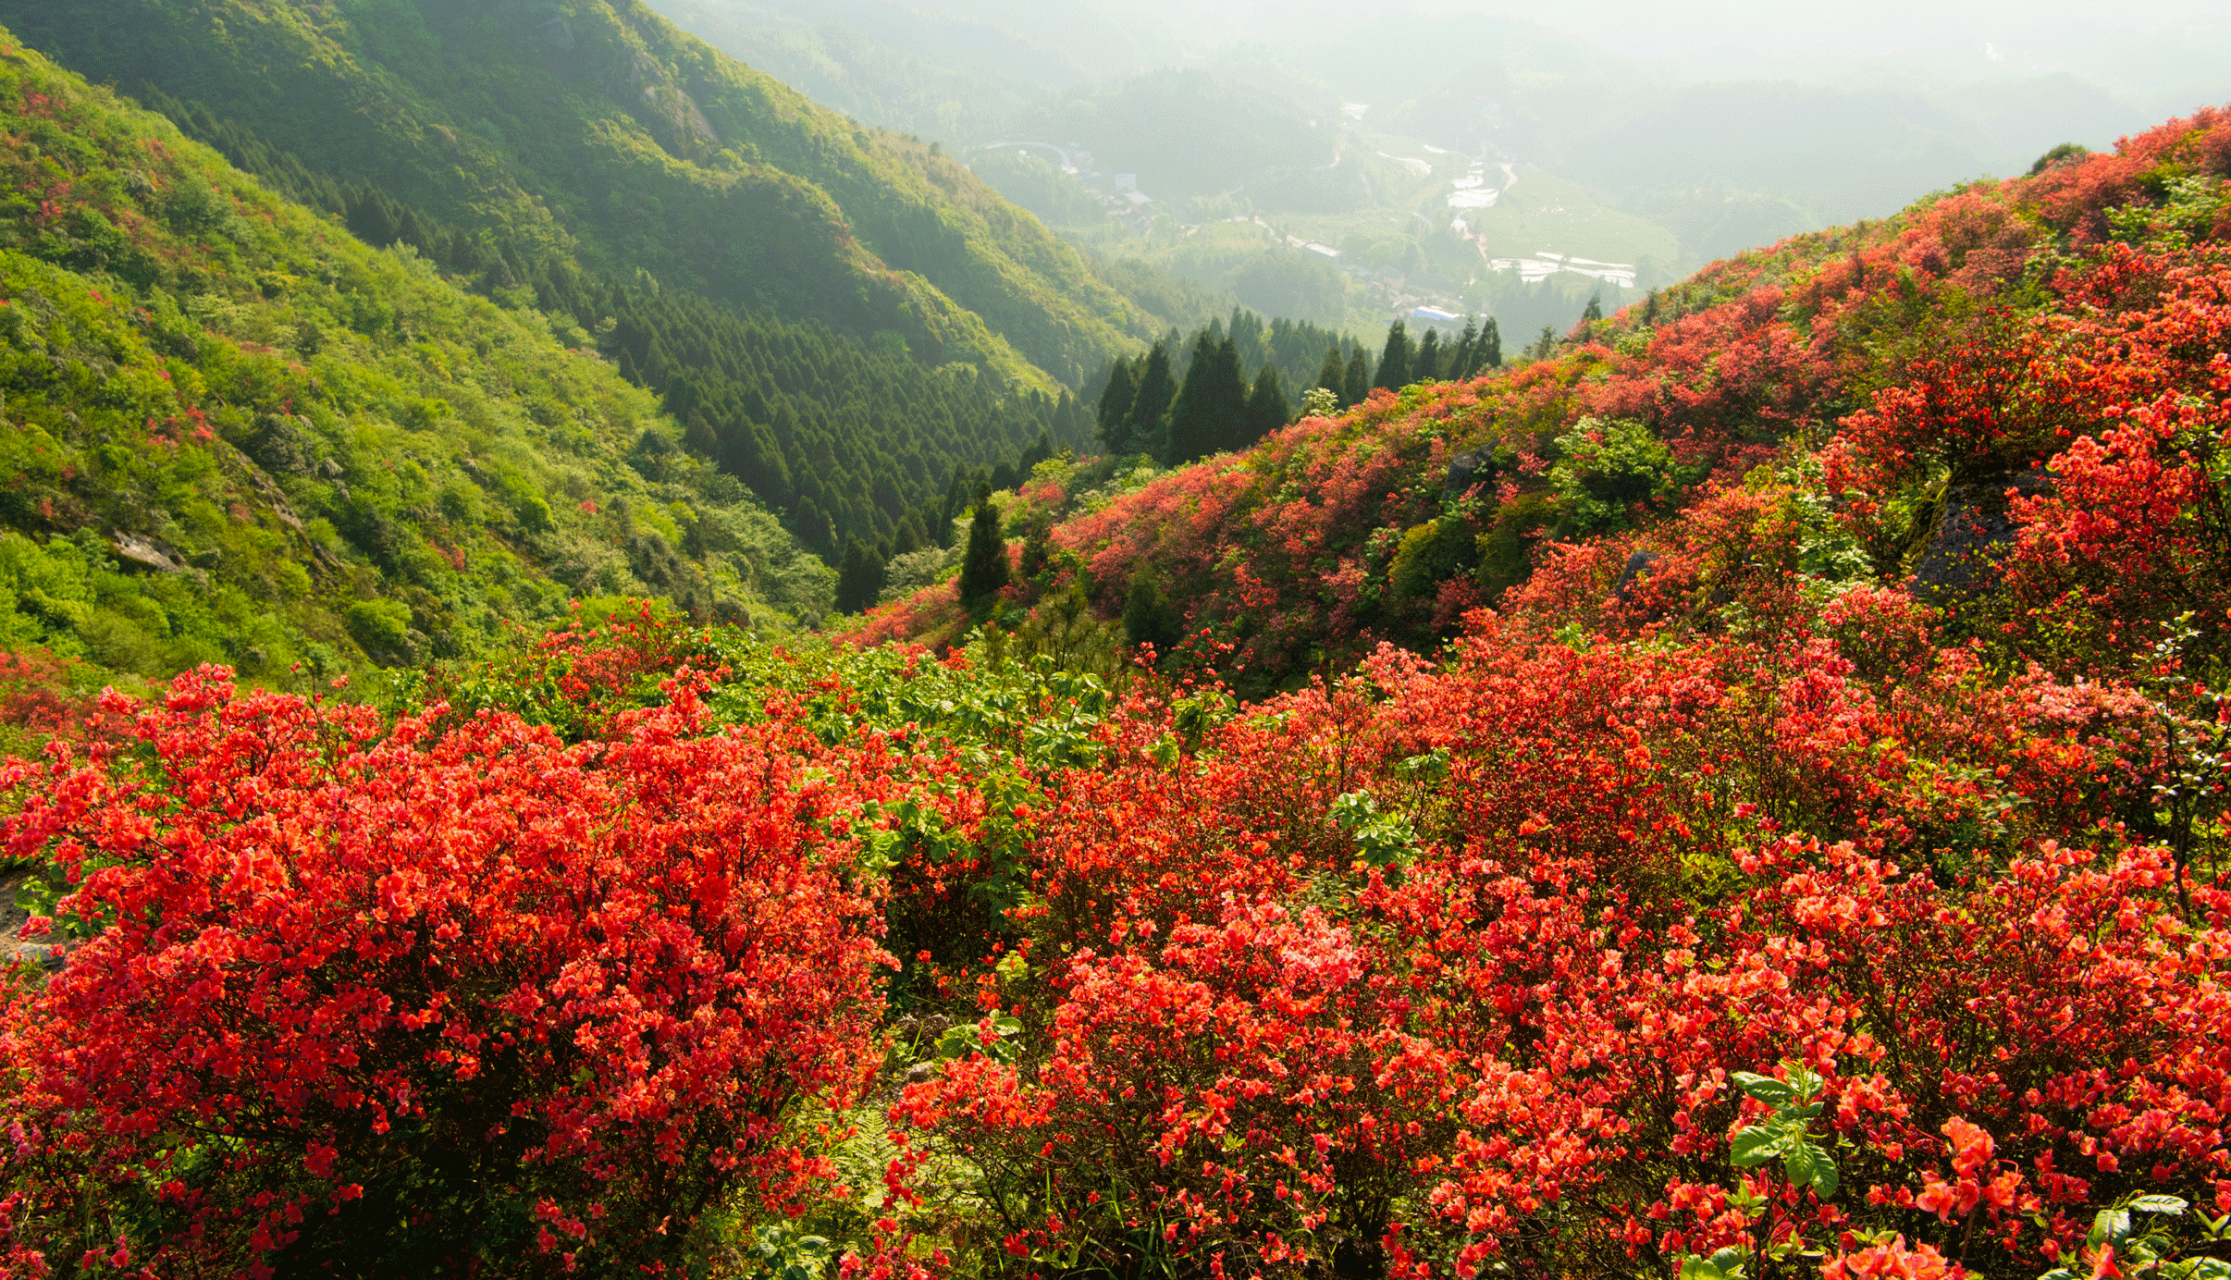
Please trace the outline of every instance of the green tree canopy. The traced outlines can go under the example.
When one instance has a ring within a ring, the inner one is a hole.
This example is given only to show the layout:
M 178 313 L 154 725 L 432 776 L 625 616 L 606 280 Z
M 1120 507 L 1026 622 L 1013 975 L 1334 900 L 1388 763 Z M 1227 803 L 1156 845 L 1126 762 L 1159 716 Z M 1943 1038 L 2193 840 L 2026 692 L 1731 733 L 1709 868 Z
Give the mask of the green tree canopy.
M 1367 396 L 1372 385 L 1369 358 L 1366 352 L 1359 346 L 1351 356 L 1345 372 L 1342 401 L 1349 406 L 1361 403 Z
M 1167 343 L 1158 341 L 1143 359 L 1130 414 L 1130 447 L 1132 451 L 1160 453 L 1159 443 L 1163 440 L 1164 415 L 1177 395 L 1178 387 L 1172 371 Z
M 1397 391 L 1411 381 L 1410 371 L 1412 360 L 1411 346 L 1404 321 L 1396 320 L 1390 327 L 1378 365 L 1377 375 L 1373 381 L 1374 386 Z
M 1229 337 L 1218 340 L 1205 330 L 1196 341 L 1184 384 L 1170 410 L 1166 462 L 1173 465 L 1194 461 L 1216 452 L 1244 446 L 1248 393 L 1236 347 Z
M 1130 415 L 1138 387 L 1137 376 L 1128 360 L 1119 358 L 1114 361 L 1108 382 L 1097 404 L 1097 434 L 1110 455 L 1119 457 L 1133 452 Z
M 1284 392 L 1276 367 L 1267 363 L 1258 374 L 1247 401 L 1246 416 L 1249 444 L 1286 425 L 1292 415 L 1292 410 Z
M 1429 326 L 1417 345 L 1411 373 L 1411 381 L 1433 381 L 1442 377 L 1442 350 L 1438 331 Z
M 961 603 L 974 616 L 986 613 L 1009 580 L 1009 568 L 999 510 L 986 500 L 977 506 L 971 524 L 958 584 Z
M 1338 345 L 1327 348 L 1326 356 L 1314 385 L 1331 390 L 1337 396 L 1342 395 L 1346 384 L 1345 369 Z

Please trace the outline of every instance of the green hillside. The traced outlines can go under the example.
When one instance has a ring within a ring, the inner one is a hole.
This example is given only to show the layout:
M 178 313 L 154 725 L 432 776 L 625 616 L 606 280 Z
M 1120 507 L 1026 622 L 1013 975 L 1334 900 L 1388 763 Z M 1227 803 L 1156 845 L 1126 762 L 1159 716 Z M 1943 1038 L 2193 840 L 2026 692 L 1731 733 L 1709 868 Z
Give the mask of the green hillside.
M 254 0 L 180 6 L 150 0 L 56 4 L 0 3 L 0 17 L 67 66 L 132 93 L 144 85 L 237 122 L 315 172 L 368 181 L 424 216 L 491 234 L 525 252 L 569 251 L 597 271 L 645 269 L 669 284 L 866 334 L 889 328 L 939 359 L 964 359 L 1051 391 L 1050 377 L 1074 386 L 1107 351 L 1146 335 L 1133 308 L 1087 273 L 1081 259 L 950 161 L 890 133 L 870 133 L 688 36 L 640 4 L 584 0 L 537 5 L 356 0 L 320 5 Z
M 738 484 L 679 448 L 680 427 L 602 358 L 568 346 L 535 309 L 503 307 L 449 283 L 410 246 L 375 251 L 239 173 L 159 117 L 132 108 L 0 34 L 0 164 L 10 196 L 0 205 L 0 569 L 0 637 L 156 676 L 210 660 L 270 679 L 481 653 L 518 624 L 563 617 L 573 596 L 660 595 L 702 614 L 763 624 L 821 609 L 830 578 Z
M 181 6 L 130 0 L 123 4 L 0 4 L 0 16 L 67 67 L 137 98 L 283 193 L 331 215 L 371 245 L 412 245 L 458 282 L 510 306 L 539 305 L 570 345 L 596 349 L 682 421 L 703 419 L 687 445 L 744 481 L 817 553 L 833 561 L 853 539 L 887 555 L 942 537 L 947 493 L 1037 444 L 1083 444 L 1085 418 L 1063 396 L 1163 327 L 1043 228 L 937 150 L 884 131 L 869 132 L 687 36 L 642 6 L 589 0 L 558 5 L 249 2 Z

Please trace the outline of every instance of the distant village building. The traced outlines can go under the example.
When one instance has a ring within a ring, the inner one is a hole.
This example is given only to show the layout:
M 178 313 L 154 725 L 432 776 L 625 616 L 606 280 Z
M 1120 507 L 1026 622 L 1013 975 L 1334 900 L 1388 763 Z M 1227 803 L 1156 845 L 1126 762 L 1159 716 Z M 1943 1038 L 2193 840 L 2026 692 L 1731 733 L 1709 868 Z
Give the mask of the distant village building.
M 1489 260 L 1488 265 L 1494 271 L 1516 271 L 1523 283 L 1531 285 L 1556 274 L 1574 274 L 1608 283 L 1623 289 L 1636 288 L 1637 267 L 1633 264 L 1605 262 L 1569 256 L 1549 251 L 1538 251 L 1533 256 L 1520 258 L 1496 258 Z
M 1408 314 L 1407 319 L 1437 325 L 1454 326 L 1460 323 L 1462 318 L 1453 312 L 1441 308 L 1428 305 L 1414 307 Z

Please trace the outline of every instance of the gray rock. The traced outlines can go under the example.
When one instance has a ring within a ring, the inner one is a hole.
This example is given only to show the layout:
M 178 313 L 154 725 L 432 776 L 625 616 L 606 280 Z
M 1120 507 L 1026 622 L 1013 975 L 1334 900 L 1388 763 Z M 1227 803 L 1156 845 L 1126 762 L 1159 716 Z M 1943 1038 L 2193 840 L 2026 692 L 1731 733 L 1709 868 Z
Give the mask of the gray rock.
M 1941 514 L 1914 561 L 1910 589 L 1916 598 L 1932 604 L 1958 603 L 1986 594 L 1997 581 L 1999 560 L 2013 541 L 2015 530 L 2011 509 L 2011 498 L 2051 492 L 2052 476 L 2041 468 L 2033 467 L 2015 475 L 1946 486 Z
M 1492 446 L 1483 446 L 1455 456 L 1449 462 L 1444 484 L 1445 496 L 1460 497 L 1476 488 L 1493 483 L 1498 473 Z
M 127 533 L 116 533 L 111 542 L 120 559 L 165 573 L 180 573 L 184 568 L 154 542 L 139 535 Z

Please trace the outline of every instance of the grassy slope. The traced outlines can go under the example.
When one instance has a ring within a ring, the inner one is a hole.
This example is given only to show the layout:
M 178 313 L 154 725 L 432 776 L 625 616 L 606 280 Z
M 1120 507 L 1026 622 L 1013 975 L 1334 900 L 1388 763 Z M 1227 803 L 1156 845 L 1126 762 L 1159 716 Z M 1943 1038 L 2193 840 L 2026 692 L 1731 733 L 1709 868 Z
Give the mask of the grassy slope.
M 663 594 L 730 617 L 818 610 L 828 576 L 734 485 L 671 449 L 676 426 L 601 360 L 563 347 L 537 312 L 507 310 L 455 288 L 409 252 L 374 252 L 327 221 L 277 198 L 154 115 L 137 111 L 0 34 L 0 163 L 10 195 L 0 206 L 0 413 L 0 636 L 148 675 L 223 660 L 258 678 L 481 651 L 504 635 L 508 621 L 552 618 L 580 594 Z
M 445 220 L 571 252 L 604 269 L 638 268 L 713 295 L 831 321 L 856 333 L 895 329 L 925 358 L 979 361 L 1025 384 L 1080 383 L 1113 351 L 1149 334 L 1144 316 L 1087 270 L 1081 258 L 950 160 L 889 133 L 866 131 L 686 35 L 639 4 L 583 0 L 525 9 L 474 2 L 427 7 L 391 0 L 301 6 L 282 0 L 221 0 L 188 8 L 146 0 L 56 3 L 0 3 L 25 38 L 96 80 L 150 84 L 243 122 L 311 167 L 343 178 L 368 178 Z

